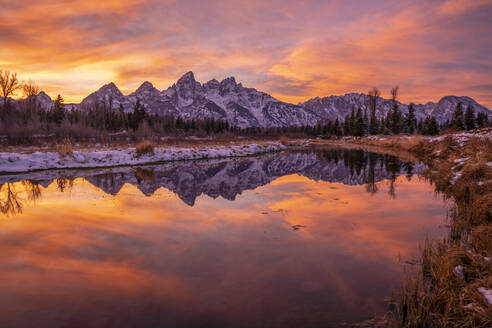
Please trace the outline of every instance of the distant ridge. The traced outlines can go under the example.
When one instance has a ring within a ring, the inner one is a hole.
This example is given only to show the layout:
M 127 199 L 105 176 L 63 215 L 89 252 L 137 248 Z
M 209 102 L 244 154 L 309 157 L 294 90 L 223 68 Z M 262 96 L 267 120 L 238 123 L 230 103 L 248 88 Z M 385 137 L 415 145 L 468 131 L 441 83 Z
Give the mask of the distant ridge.
M 367 95 L 359 93 L 349 93 L 342 96 L 317 97 L 296 105 L 280 101 L 265 93 L 252 88 L 243 87 L 241 83 L 237 83 L 233 76 L 220 81 L 213 79 L 203 84 L 196 81 L 192 71 L 186 73 L 174 84 L 167 89 L 161 91 L 155 88 L 150 82 L 146 81 L 134 92 L 128 95 L 123 95 L 116 85 L 112 82 L 103 86 L 88 96 L 79 104 L 67 104 L 68 109 L 79 108 L 83 110 L 96 105 L 110 106 L 115 109 L 122 107 L 124 111 L 132 111 L 135 103 L 139 100 L 149 113 L 160 115 L 172 115 L 186 119 L 195 119 L 214 118 L 218 120 L 227 120 L 231 125 L 243 128 L 248 127 L 282 127 L 296 125 L 314 125 L 319 121 L 324 119 L 339 120 L 343 121 L 346 115 L 350 114 L 351 110 L 360 107 L 364 110 L 368 109 L 369 99 Z M 458 103 L 462 103 L 465 109 L 472 104 L 476 112 L 483 112 L 492 118 L 492 112 L 469 97 L 445 96 L 436 103 L 431 102 L 415 105 L 415 114 L 418 119 L 422 119 L 428 116 L 434 116 L 440 124 L 451 118 Z M 384 98 L 378 98 L 377 111 L 378 116 L 386 115 L 392 106 L 392 101 Z M 45 108 L 52 107 L 53 101 L 43 91 L 36 96 L 40 105 Z M 408 105 L 398 102 L 398 106 L 403 113 L 408 112 Z

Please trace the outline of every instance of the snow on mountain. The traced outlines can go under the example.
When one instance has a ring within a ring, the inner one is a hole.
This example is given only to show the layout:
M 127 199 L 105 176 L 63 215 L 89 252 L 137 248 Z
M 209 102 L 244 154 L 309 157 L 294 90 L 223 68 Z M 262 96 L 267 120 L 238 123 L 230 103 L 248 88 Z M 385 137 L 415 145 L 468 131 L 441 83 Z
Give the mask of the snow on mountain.
M 364 110 L 368 110 L 369 98 L 366 94 L 350 93 L 343 96 L 318 97 L 296 105 L 280 101 L 265 93 L 252 88 L 243 87 L 241 83 L 237 83 L 233 76 L 220 81 L 213 79 L 203 84 L 196 81 L 192 71 L 185 74 L 174 84 L 166 90 L 159 91 L 149 82 L 145 82 L 133 93 L 124 97 L 113 83 L 106 85 L 82 101 L 81 107 L 92 105 L 96 103 L 109 105 L 111 99 L 113 108 L 118 108 L 121 104 L 125 111 L 131 111 L 138 98 L 148 112 L 160 115 L 170 115 L 179 116 L 185 119 L 196 119 L 213 118 L 219 120 L 226 120 L 232 125 L 240 127 L 260 126 L 265 127 L 300 125 L 314 125 L 319 121 L 324 119 L 339 120 L 343 121 L 346 115 L 360 107 Z M 442 98 L 439 102 L 415 105 L 415 114 L 418 119 L 423 119 L 429 115 L 435 116 L 441 124 L 452 117 L 458 102 L 462 103 L 465 109 L 472 104 L 476 112 L 480 111 L 492 116 L 489 110 L 468 97 L 447 96 Z M 378 98 L 377 105 L 377 115 L 380 117 L 387 114 L 392 107 L 392 101 L 388 99 Z M 398 106 L 404 114 L 408 112 L 408 105 L 398 102 Z
M 463 111 L 471 105 L 472 105 L 476 113 L 481 112 L 485 113 L 491 117 L 491 111 L 485 107 L 477 103 L 476 101 L 469 97 L 464 96 L 460 97 L 450 95 L 452 96 L 446 96 L 440 99 L 438 103 L 428 103 L 424 105 L 419 105 L 415 106 L 416 110 L 422 111 L 429 115 L 436 117 L 438 122 L 444 122 L 451 118 L 459 102 L 463 105 Z
M 369 111 L 369 96 L 364 94 L 351 93 L 343 96 L 333 96 L 321 98 L 317 97 L 309 100 L 300 105 L 325 118 L 333 120 L 337 118 L 343 122 L 346 115 L 350 114 L 352 109 L 356 110 L 360 107 L 364 110 Z M 418 119 L 424 119 L 428 116 L 434 116 L 439 123 L 443 123 L 452 118 L 458 103 L 462 103 L 464 111 L 468 106 L 472 105 L 476 113 L 483 112 L 492 117 L 492 112 L 469 97 L 445 96 L 437 103 L 430 102 L 425 104 L 414 104 L 415 114 Z M 382 98 L 378 96 L 377 103 L 376 113 L 379 118 L 386 115 L 393 105 L 392 100 Z M 399 109 L 404 114 L 408 113 L 408 105 L 397 102 Z
M 34 96 L 37 102 L 41 107 L 42 108 L 46 109 L 50 109 L 53 106 L 54 102 L 45 92 L 41 91 L 35 96 Z
M 213 118 L 217 120 L 227 120 L 231 125 L 244 128 L 253 126 L 270 127 L 301 125 L 314 125 L 321 120 L 326 119 L 334 120 L 338 118 L 341 122 L 353 110 L 361 109 L 368 110 L 369 104 L 369 96 L 359 93 L 351 93 L 340 96 L 318 97 L 296 105 L 280 101 L 268 94 L 252 88 L 247 88 L 236 82 L 233 76 L 220 81 L 213 79 L 203 84 L 195 80 L 194 74 L 190 71 L 185 74 L 174 84 L 167 89 L 162 91 L 155 88 L 151 83 L 146 81 L 134 92 L 126 96 L 121 93 L 117 86 L 113 83 L 106 84 L 88 96 L 79 104 L 68 104 L 64 107 L 71 110 L 79 108 L 83 110 L 97 106 L 117 109 L 121 107 L 127 112 L 132 111 L 138 99 L 149 113 L 160 115 L 171 115 L 189 120 L 196 119 Z M 458 103 L 462 102 L 464 110 L 472 104 L 476 112 L 484 112 L 492 118 L 492 112 L 469 97 L 446 96 L 436 103 L 431 102 L 414 106 L 417 119 L 423 119 L 429 115 L 435 116 L 438 122 L 442 123 L 451 119 Z M 378 98 L 377 103 L 377 116 L 386 115 L 392 107 L 392 101 L 388 99 Z M 42 91 L 36 97 L 38 102 L 43 108 L 48 109 L 52 107 L 54 101 Z M 408 105 L 398 102 L 398 106 L 405 115 L 408 111 Z
M 98 106 L 107 106 L 112 108 L 117 109 L 122 105 L 125 110 L 129 110 L 134 107 L 132 103 L 128 97 L 123 95 L 121 92 L 113 82 L 110 83 L 105 85 L 95 92 L 86 97 L 80 104 L 80 108 L 86 108 Z
M 123 105 L 124 111 L 131 111 L 138 98 L 148 112 L 160 115 L 170 115 L 179 116 L 185 119 L 196 119 L 213 118 L 219 120 L 227 120 L 230 124 L 241 127 L 258 126 L 266 127 L 309 124 L 314 125 L 321 118 L 300 106 L 279 101 L 267 94 L 251 88 L 245 88 L 232 77 L 227 78 L 220 82 L 214 79 L 202 85 L 195 80 L 193 72 L 187 72 L 174 84 L 166 90 L 160 92 L 148 82 L 144 82 L 135 92 L 127 96 L 123 96 L 116 86 L 112 83 L 104 86 L 84 99 L 81 104 L 81 108 L 87 108 L 96 104 L 103 106 L 111 106 L 116 109 Z

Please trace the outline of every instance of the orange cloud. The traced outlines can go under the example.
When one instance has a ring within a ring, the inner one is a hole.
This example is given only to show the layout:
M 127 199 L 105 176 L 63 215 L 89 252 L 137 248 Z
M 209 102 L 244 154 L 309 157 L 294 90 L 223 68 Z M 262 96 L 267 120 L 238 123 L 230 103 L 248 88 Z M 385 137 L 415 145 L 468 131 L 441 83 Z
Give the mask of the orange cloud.
M 186 71 L 193 70 L 201 81 L 233 75 L 245 85 L 269 92 L 281 100 L 297 102 L 313 97 L 352 92 L 366 92 L 371 86 L 379 86 L 384 92 L 396 83 L 402 87 L 401 100 L 418 102 L 435 101 L 447 94 L 468 95 L 488 106 L 492 105 L 492 87 L 489 76 L 492 72 L 489 55 L 492 50 L 486 33 L 490 28 L 491 1 L 417 1 L 410 3 L 374 3 L 370 5 L 349 1 L 268 1 L 228 2 L 216 0 L 205 3 L 148 0 L 126 1 L 39 0 L 26 3 L 7 3 L 0 14 L 0 67 L 18 72 L 21 78 L 33 79 L 52 96 L 61 93 L 68 102 L 76 102 L 105 83 L 113 80 L 126 93 L 134 91 L 143 80 L 149 80 L 164 90 Z

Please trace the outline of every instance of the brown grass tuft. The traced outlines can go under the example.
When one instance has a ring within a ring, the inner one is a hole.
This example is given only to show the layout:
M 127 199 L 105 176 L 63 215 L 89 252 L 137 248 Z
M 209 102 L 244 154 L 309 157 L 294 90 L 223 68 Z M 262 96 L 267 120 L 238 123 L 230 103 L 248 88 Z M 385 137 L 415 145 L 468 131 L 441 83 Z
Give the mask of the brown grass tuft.
M 73 146 L 71 140 L 67 138 L 66 137 L 58 147 L 58 153 L 62 156 L 74 155 L 73 154 Z
M 281 136 L 279 140 L 279 141 L 282 145 L 287 146 L 289 143 L 289 139 L 285 136 Z
M 146 154 L 154 154 L 154 147 L 155 147 L 153 143 L 149 141 L 143 141 L 136 145 L 135 150 L 138 158 Z

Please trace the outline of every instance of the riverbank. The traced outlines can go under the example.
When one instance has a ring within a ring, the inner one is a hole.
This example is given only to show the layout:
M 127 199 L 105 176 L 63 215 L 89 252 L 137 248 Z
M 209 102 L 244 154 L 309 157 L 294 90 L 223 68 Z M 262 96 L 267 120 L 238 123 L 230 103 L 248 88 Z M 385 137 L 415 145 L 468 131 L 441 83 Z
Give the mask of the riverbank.
M 346 144 L 365 147 L 377 147 L 398 151 L 408 151 L 429 166 L 423 175 L 435 186 L 436 192 L 453 201 L 454 207 L 449 213 L 450 235 L 444 240 L 431 240 L 422 246 L 418 273 L 407 276 L 403 283 L 398 308 L 394 311 L 400 326 L 411 327 L 492 327 L 492 139 L 492 128 L 451 134 L 434 137 L 410 136 L 374 136 L 363 138 L 346 138 L 330 141 L 317 141 L 321 143 L 341 145 Z
M 75 150 L 71 143 L 63 143 L 50 151 L 33 151 L 29 149 L 19 149 L 19 151 L 0 152 L 0 173 L 24 172 L 49 169 L 88 168 L 108 167 L 126 165 L 138 165 L 183 160 L 209 159 L 216 158 L 249 156 L 283 150 L 287 148 L 279 142 L 267 141 L 243 142 L 236 142 L 204 144 L 186 144 L 174 146 L 158 145 L 150 143 L 142 143 L 134 146 L 120 148 L 96 146 L 89 148 L 83 148 Z

